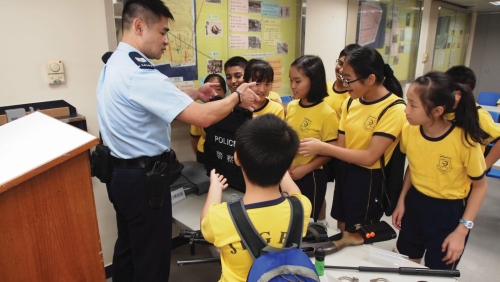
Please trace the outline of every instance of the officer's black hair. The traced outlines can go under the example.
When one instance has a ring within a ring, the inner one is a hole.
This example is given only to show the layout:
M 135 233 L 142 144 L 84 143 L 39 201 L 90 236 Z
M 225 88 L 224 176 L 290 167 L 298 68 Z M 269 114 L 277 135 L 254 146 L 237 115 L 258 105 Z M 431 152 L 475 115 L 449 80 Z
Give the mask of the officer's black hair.
M 466 85 L 473 91 L 476 85 L 476 77 L 472 69 L 462 65 L 463 66 L 454 66 L 447 70 L 445 73 L 450 76 L 455 83 L 458 83 Z
M 173 21 L 174 19 L 173 15 L 163 1 L 159 0 L 128 0 L 125 4 L 123 9 L 122 16 L 122 30 L 128 30 L 131 26 L 135 18 L 140 18 L 145 22 L 148 27 L 152 24 L 156 23 L 160 20 L 162 16 Z
M 266 114 L 255 118 L 245 123 L 237 130 L 235 138 L 236 142 L 236 153 L 239 161 L 248 181 L 256 185 L 263 187 L 268 187 L 276 185 L 280 183 L 285 173 L 290 167 L 299 147 L 299 140 L 295 131 L 284 121 L 272 114 Z
M 248 63 L 245 69 L 244 74 L 244 81 L 248 83 L 251 79 L 251 81 L 260 82 L 272 83 L 274 79 L 274 71 L 269 63 L 263 60 L 257 59 L 251 59 Z
M 318 56 L 310 55 L 303 55 L 295 60 L 291 65 L 296 67 L 300 73 L 310 79 L 310 87 L 309 92 L 307 95 L 307 101 L 313 103 L 317 103 L 322 102 L 324 98 L 328 96 L 326 80 L 326 76 L 325 69 L 324 65 L 322 61 Z
M 240 68 L 245 69 L 247 65 L 248 61 L 244 58 L 239 56 L 234 56 L 227 60 L 224 65 L 224 69 L 226 72 L 227 68 L 237 66 L 242 67 Z

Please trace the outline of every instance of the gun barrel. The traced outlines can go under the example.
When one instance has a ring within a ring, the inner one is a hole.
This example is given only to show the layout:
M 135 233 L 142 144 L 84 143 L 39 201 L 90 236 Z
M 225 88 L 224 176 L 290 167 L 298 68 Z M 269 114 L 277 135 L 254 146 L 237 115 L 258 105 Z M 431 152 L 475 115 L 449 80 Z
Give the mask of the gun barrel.
M 207 263 L 220 262 L 220 259 L 218 258 L 205 258 L 203 259 L 197 259 L 185 260 L 181 260 L 177 261 L 177 264 L 180 266 L 186 265 L 193 264 Z

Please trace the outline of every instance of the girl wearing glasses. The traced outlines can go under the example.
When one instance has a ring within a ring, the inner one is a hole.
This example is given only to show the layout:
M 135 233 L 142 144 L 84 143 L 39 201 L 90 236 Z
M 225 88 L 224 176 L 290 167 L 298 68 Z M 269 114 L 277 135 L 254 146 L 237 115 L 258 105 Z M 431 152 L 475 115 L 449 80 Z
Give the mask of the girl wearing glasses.
M 468 87 L 454 83 L 448 75 L 440 72 L 430 72 L 412 82 L 407 92 L 408 106 L 405 111 L 409 122 L 403 126 L 401 141 L 401 150 L 407 154 L 409 166 L 406 171 L 403 187 L 398 203 L 392 217 L 394 227 L 400 230 L 397 246 L 400 253 L 407 255 L 418 264 L 425 253 L 425 265 L 432 269 L 455 269 L 463 252 L 468 235 L 487 191 L 487 182 L 484 176 L 486 167 L 481 146 L 489 136 L 479 125 L 478 114 L 471 91 Z M 453 111 L 456 91 L 460 92 L 461 98 L 456 106 L 454 121 L 446 120 L 445 115 Z
M 389 65 L 385 64 L 381 56 L 374 48 L 364 47 L 356 50 L 347 57 L 342 70 L 341 78 L 351 98 L 344 102 L 338 130 L 339 134 L 336 147 L 313 138 L 302 139 L 299 154 L 304 156 L 319 155 L 333 156 L 340 160 L 337 175 L 331 212 L 331 216 L 338 221 L 338 228 L 342 231 L 349 229 L 356 224 L 371 220 L 378 221 L 382 217 L 383 211 L 377 202 L 380 197 L 382 177 L 379 161 L 383 153 L 387 164 L 399 141 L 402 128 L 406 120 L 404 110 L 406 105 L 400 104 L 389 108 L 378 122 L 377 118 L 388 105 L 402 97 L 402 88 Z
M 337 139 L 339 122 L 335 111 L 322 100 L 329 94 L 327 94 L 325 69 L 322 61 L 318 56 L 304 55 L 293 62 L 289 71 L 290 85 L 293 92 L 293 100 L 288 104 L 287 109 L 286 120 L 291 127 L 296 131 L 300 139 L 311 137 L 321 140 L 320 142 L 333 142 Z M 332 157 L 322 156 L 315 154 L 304 156 L 297 153 L 289 170 L 290 175 L 305 196 L 311 201 L 312 207 L 312 212 L 311 217 L 314 221 L 318 221 L 319 216 L 326 192 L 327 179 L 322 167 Z
M 344 86 L 340 76 L 341 71 L 346 58 L 351 53 L 357 49 L 361 48 L 361 46 L 357 44 L 349 44 L 341 51 L 337 60 L 336 61 L 335 71 L 336 79 L 335 81 L 327 83 L 328 96 L 324 99 L 325 103 L 329 105 L 336 113 L 340 121 L 341 115 L 341 110 L 343 102 L 349 97 L 348 88 L 347 86 Z M 332 158 L 324 167 L 327 177 L 328 182 L 334 182 L 338 165 L 338 161 L 336 158 Z M 321 213 L 321 217 L 326 217 L 326 201 L 324 201 Z
M 327 83 L 328 96 L 324 100 L 330 107 L 335 110 L 339 119 L 340 119 L 342 105 L 345 100 L 349 97 L 348 87 L 344 85 L 340 76 L 341 72 L 343 66 L 347 56 L 354 51 L 362 47 L 357 44 L 349 44 L 341 51 L 337 60 L 336 61 L 335 71 L 336 79 L 335 81 Z

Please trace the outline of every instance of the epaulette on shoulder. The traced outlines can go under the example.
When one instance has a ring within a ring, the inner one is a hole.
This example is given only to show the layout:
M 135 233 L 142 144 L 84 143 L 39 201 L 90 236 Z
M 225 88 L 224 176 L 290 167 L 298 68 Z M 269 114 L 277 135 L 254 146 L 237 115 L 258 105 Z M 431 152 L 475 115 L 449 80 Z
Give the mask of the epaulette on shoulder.
M 134 51 L 129 53 L 129 56 L 135 64 L 136 64 L 142 69 L 155 69 L 154 65 L 153 65 L 146 59 L 140 54 L 137 52 Z

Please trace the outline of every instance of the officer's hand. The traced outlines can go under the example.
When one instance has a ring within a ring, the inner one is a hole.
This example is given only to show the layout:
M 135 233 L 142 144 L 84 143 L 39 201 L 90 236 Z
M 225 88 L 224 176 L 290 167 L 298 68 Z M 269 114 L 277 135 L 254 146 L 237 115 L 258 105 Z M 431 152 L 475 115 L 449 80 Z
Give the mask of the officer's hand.
M 199 99 L 203 101 L 203 102 L 207 102 L 211 100 L 210 99 L 217 95 L 217 94 L 213 88 L 211 87 L 216 87 L 221 85 L 218 83 L 205 83 L 198 88 L 198 93 Z
M 237 89 L 242 95 L 242 101 L 239 105 L 239 106 L 248 110 L 253 111 L 256 109 L 255 102 L 260 100 L 260 98 L 255 93 L 255 92 L 250 89 L 251 86 L 255 86 L 257 82 L 254 82 L 250 83 L 244 83 L 240 85 Z

